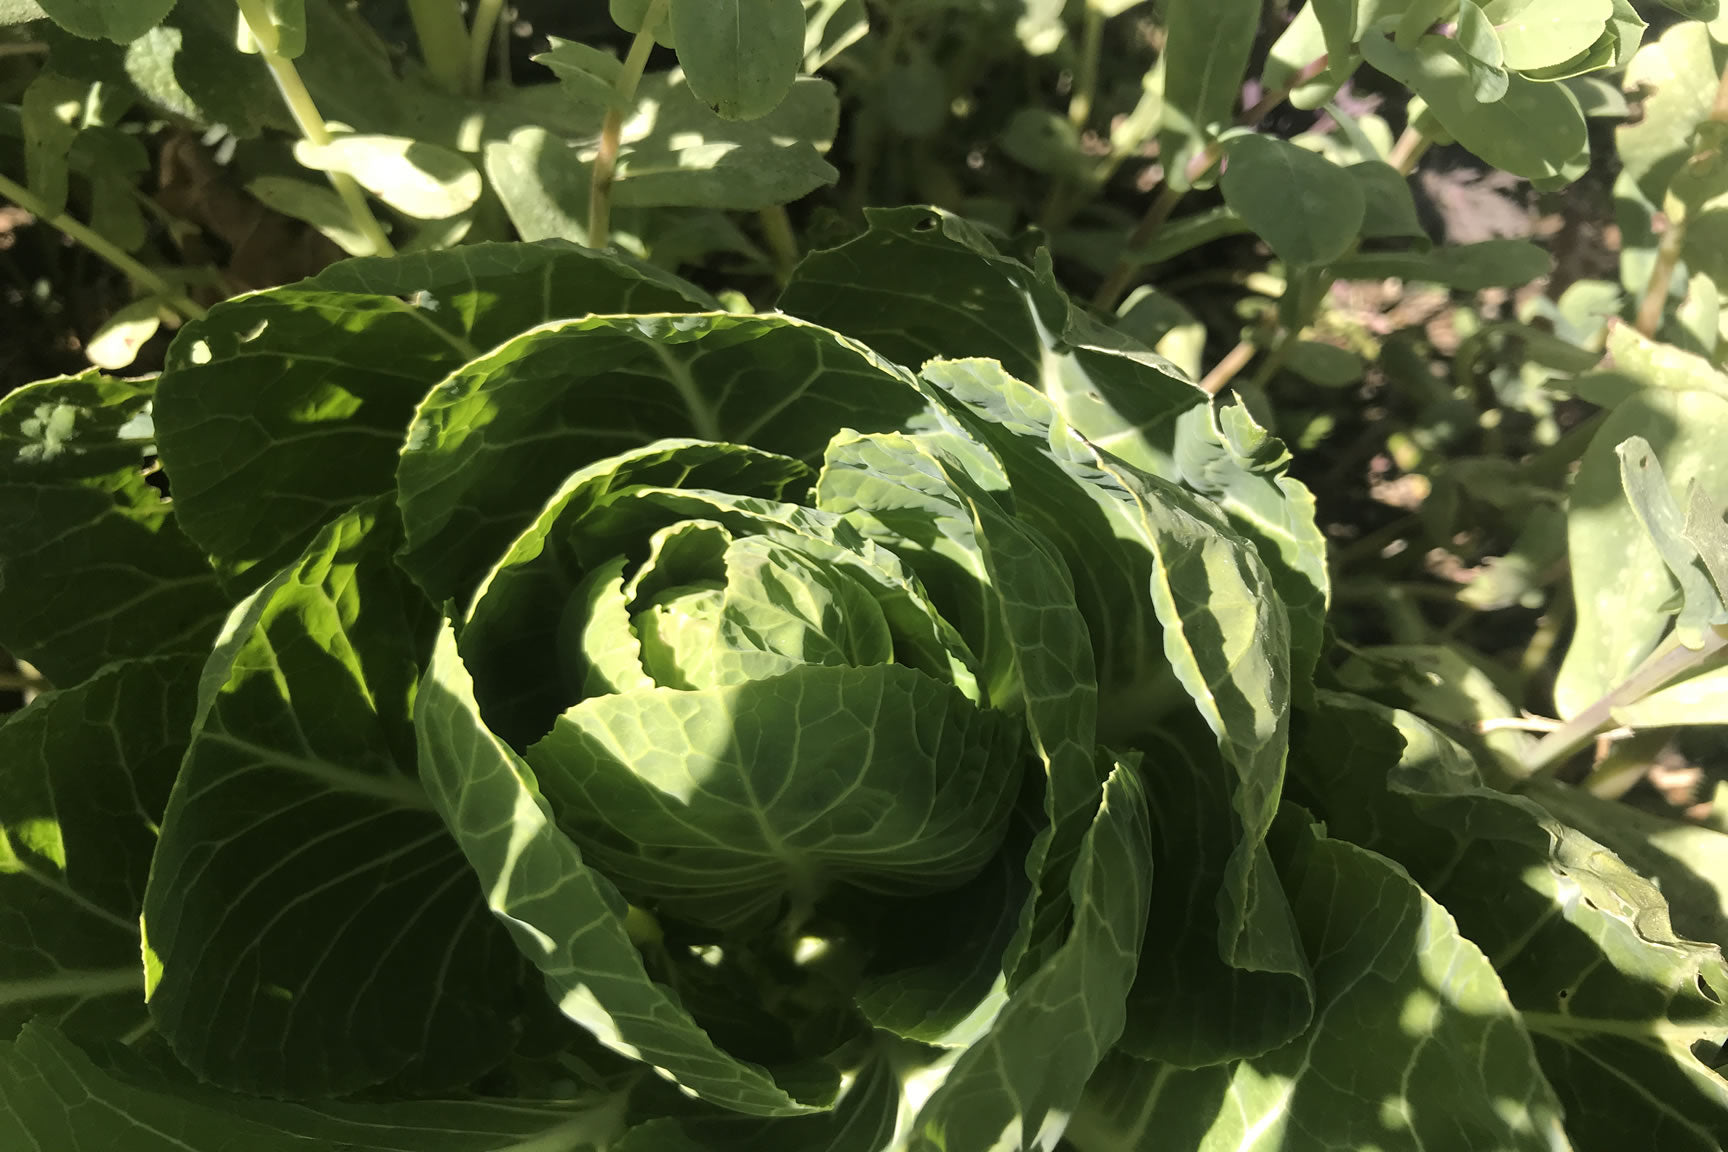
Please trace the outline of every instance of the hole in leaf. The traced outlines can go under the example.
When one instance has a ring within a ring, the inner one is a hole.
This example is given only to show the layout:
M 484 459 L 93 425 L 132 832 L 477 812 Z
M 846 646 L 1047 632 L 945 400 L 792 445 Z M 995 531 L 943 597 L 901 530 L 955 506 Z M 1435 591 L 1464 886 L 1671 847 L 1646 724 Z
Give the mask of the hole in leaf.
M 913 225 L 914 230 L 920 232 L 927 232 L 935 230 L 939 225 L 939 219 L 933 216 L 928 216 L 921 219 Z

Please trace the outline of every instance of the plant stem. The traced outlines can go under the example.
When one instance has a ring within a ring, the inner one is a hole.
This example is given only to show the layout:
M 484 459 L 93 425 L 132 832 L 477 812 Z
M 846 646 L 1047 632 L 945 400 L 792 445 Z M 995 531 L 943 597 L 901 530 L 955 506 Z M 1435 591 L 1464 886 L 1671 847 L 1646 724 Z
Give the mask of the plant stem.
M 1097 291 L 1092 302 L 1095 310 L 1107 314 L 1113 311 L 1129 287 L 1136 272 L 1141 267 L 1132 254 L 1149 244 L 1166 223 L 1185 193 L 1167 180 L 1145 215 L 1127 242 L 1127 254 L 1118 263 Z
M 593 163 L 588 226 L 588 246 L 603 249 L 609 243 L 611 198 L 624 118 L 634 105 L 636 92 L 654 42 L 654 32 L 665 12 L 668 0 L 651 0 L 619 75 L 604 119 L 598 153 Z
M 1635 329 L 1647 338 L 1654 338 L 1663 318 L 1673 277 L 1680 261 L 1685 239 L 1687 221 L 1683 206 L 1670 196 L 1670 205 L 1677 210 L 1668 214 L 1666 226 L 1659 243 L 1648 281 L 1638 306 L 1635 318 Z
M 1249 338 L 1244 337 L 1201 381 L 1200 387 L 1208 394 L 1215 396 L 1251 361 L 1257 350 L 1255 343 Z
M 759 210 L 758 215 L 766 241 L 774 258 L 776 279 L 783 286 L 788 282 L 801 258 L 798 242 L 785 207 L 781 205 L 772 205 Z
M 1068 117 L 1072 125 L 1078 129 L 1083 128 L 1090 118 L 1095 95 L 1105 18 L 1101 10 L 1089 0 L 1084 7 L 1082 48 L 1073 93 L 1069 104 Z
M 420 47 L 422 60 L 437 84 L 454 94 L 464 91 L 464 81 L 468 72 L 469 35 L 456 0 L 408 0 L 409 11 Z
M 1635 328 L 1647 338 L 1654 338 L 1663 318 L 1673 277 L 1682 256 L 1688 219 L 1688 206 L 1670 193 L 1664 206 L 1668 223 L 1660 241 L 1650 277 L 1638 307 L 1635 320 Z M 1728 124 L 1728 69 L 1725 69 L 1719 81 L 1709 119 L 1721 124 Z M 1700 144 L 1701 153 L 1707 146 L 1701 137 Z
M 1684 646 L 1676 633 L 1672 633 L 1624 680 L 1599 699 L 1538 742 L 1532 749 L 1523 767 L 1527 779 L 1553 773 L 1565 758 L 1612 722 L 1614 709 L 1637 701 L 1728 649 L 1728 628 L 1717 626 L 1709 630 L 1701 647 L 1695 650 Z
M 469 34 L 466 77 L 463 90 L 470 95 L 478 95 L 483 89 L 489 50 L 499 32 L 504 0 L 477 0 L 476 8 Z
M 86 248 L 168 305 L 186 319 L 202 318 L 206 310 L 174 287 L 168 280 L 104 237 L 67 213 L 51 214 L 27 189 L 0 175 L 0 194 Z
M 1433 142 L 1431 138 L 1413 124 L 1406 127 L 1387 158 L 1387 162 L 1402 175 L 1409 176 Z
M 293 62 L 278 54 L 275 32 L 261 0 L 238 0 L 241 11 L 253 37 L 302 136 L 311 144 L 321 146 L 329 144 L 332 138 L 327 126 Z M 325 175 L 347 209 L 356 227 L 372 246 L 372 255 L 394 255 L 394 249 L 366 202 L 364 194 L 352 177 L 343 172 L 329 171 Z

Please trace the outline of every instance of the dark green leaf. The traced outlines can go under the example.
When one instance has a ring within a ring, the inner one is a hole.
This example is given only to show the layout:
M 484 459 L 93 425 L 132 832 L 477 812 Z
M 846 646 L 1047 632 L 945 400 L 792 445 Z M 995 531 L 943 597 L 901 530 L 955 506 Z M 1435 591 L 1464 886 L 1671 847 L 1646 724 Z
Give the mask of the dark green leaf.
M 562 1012 L 611 1048 L 663 1070 L 663 1075 L 709 1102 L 756 1116 L 799 1116 L 829 1105 L 836 1086 L 817 1087 L 803 1100 L 787 1093 L 763 1067 L 737 1060 L 718 1048 L 667 990 L 651 980 L 624 924 L 628 905 L 609 880 L 587 866 L 575 844 L 559 830 L 528 766 L 481 721 L 471 678 L 457 651 L 453 630 L 444 627 L 414 708 L 423 782 L 486 891 L 488 907 L 508 926 L 519 948 L 541 970 Z
M 145 1022 L 144 971 L 139 958 L 138 918 L 159 822 L 188 740 L 200 660 L 189 655 L 113 664 L 76 687 L 45 694 L 0 726 L 0 918 L 8 928 L 0 943 L 0 1036 L 10 1037 L 25 1020 L 56 1018 L 68 1032 L 96 1041 L 116 1040 Z
M 724 120 L 756 119 L 774 110 L 791 88 L 804 54 L 805 15 L 801 0 L 670 0 L 668 14 L 680 61 L 694 94 Z
M 203 674 L 190 747 L 167 807 L 144 901 L 144 952 L 151 1016 L 181 1062 L 207 1082 L 255 1095 L 304 1097 L 348 1093 L 389 1081 L 399 1092 L 462 1086 L 504 1060 L 514 1043 L 526 973 L 507 936 L 489 916 L 458 849 L 416 778 L 411 706 L 437 621 L 429 606 L 391 561 L 400 538 L 390 507 L 375 500 L 333 520 L 297 562 L 279 573 L 237 611 Z
M 600 311 L 680 309 L 704 302 L 702 294 L 623 257 L 566 246 L 521 247 L 481 245 L 450 252 L 340 264 L 299 285 L 231 300 L 185 328 L 170 350 L 156 412 L 164 463 L 172 479 L 176 510 L 185 530 L 235 573 L 284 564 L 333 513 L 393 487 L 397 458 L 416 406 L 435 383 L 494 343 L 551 319 Z
M 37 1022 L 0 1044 L 0 1146 L 72 1152 L 232 1152 L 304 1152 L 311 1148 L 358 1152 L 534 1152 L 541 1149 L 574 1152 L 607 1145 L 623 1125 L 622 1101 L 580 1099 L 569 1103 L 473 1100 L 298 1104 L 229 1095 L 188 1083 L 170 1082 L 136 1068 L 102 1065 L 43 1022 Z
M 1317 1152 L 1376 1147 L 1422 1148 L 1434 1152 L 1479 1152 L 1484 1149 L 1548 1152 L 1566 1146 L 1559 1107 L 1536 1062 L 1531 1040 L 1488 959 L 1442 907 L 1393 862 L 1348 842 L 1293 827 L 1286 838 L 1297 841 L 1279 863 L 1306 951 L 1313 957 L 1317 1007 L 1313 1027 L 1287 1045 L 1259 1057 L 1192 1071 L 1115 1056 L 1093 1083 L 1067 1134 L 1079 1152 L 1158 1152 L 1165 1149 L 1279 1148 L 1285 1152 Z
M 150 413 L 153 381 L 112 381 L 92 371 L 79 376 L 43 381 L 15 390 L 0 400 L 0 566 L 0 641 L 64 688 L 80 682 L 109 661 L 158 654 L 203 650 L 214 636 L 229 605 L 204 554 L 182 535 L 171 506 L 146 479 L 142 468 L 155 446 Z
M 1170 0 L 1165 7 L 1166 45 L 1162 66 L 1164 70 L 1164 114 L 1160 137 L 1166 180 L 1183 189 L 1199 174 L 1188 171 L 1198 154 L 1232 118 L 1261 14 L 1261 0 Z
M 1124 1020 L 1123 1000 L 1136 968 L 1151 876 L 1151 846 L 1143 792 L 1135 767 L 1118 762 L 1105 780 L 1102 800 L 1080 847 L 1070 883 L 1074 928 L 1054 955 L 1017 988 L 987 1034 L 963 1052 L 913 1122 L 907 1147 L 917 1152 L 1000 1147 L 1005 1132 L 1021 1147 L 1035 1147 L 1037 1132 L 1060 1131 L 1079 1102 L 1088 1079 L 1119 1036 Z
M 1699 1058 L 1728 1032 L 1728 971 L 1717 948 L 1676 939 L 1660 892 L 1604 849 L 1555 821 L 1533 803 L 1485 788 L 1466 752 L 1411 714 L 1390 712 L 1354 698 L 1334 696 L 1302 728 L 1291 770 L 1299 795 L 1310 795 L 1331 831 L 1394 858 L 1452 915 L 1462 933 L 1492 959 L 1566 1116 L 1566 1132 L 1579 1152 L 1613 1152 L 1652 1145 L 1690 1152 L 1715 1152 L 1728 1110 L 1728 1083 Z M 1450 1078 L 1420 1079 L 1437 1088 Z
M 594 317 L 539 327 L 459 369 L 419 410 L 399 470 L 400 498 L 410 541 L 402 561 L 437 599 L 466 594 L 567 475 L 593 460 L 682 434 L 749 444 L 813 463 L 819 459 L 833 430 L 846 424 L 868 432 L 899 428 L 925 410 L 926 402 L 903 373 L 829 331 L 781 316 Z
M 124 44 L 136 39 L 162 22 L 174 6 L 176 0 L 36 0 L 46 14 L 58 24 L 76 35 L 90 39 L 105 38 Z
M 1221 187 L 1227 204 L 1287 263 L 1302 268 L 1326 263 L 1343 255 L 1356 241 L 1364 224 L 1365 198 L 1362 185 L 1347 172 L 1317 154 L 1282 140 L 1253 133 L 1230 142 Z

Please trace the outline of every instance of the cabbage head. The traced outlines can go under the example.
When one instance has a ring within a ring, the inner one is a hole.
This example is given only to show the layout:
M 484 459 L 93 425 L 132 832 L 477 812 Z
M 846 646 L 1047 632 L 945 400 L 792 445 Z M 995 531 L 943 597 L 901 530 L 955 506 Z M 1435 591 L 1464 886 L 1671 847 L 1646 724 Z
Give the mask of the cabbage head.
M 856 239 L 807 257 L 773 309 L 742 313 L 648 264 L 558 243 L 493 245 L 336 265 L 309 281 L 231 299 L 180 331 L 157 378 L 58 377 L 0 398 L 0 641 L 54 686 L 0 726 L 0 1148 L 144 1152 L 578 1152 L 1182 1152 L 1422 1148 L 1707 1150 L 1728 1108 L 1709 1056 L 1728 1032 L 1721 952 L 1673 933 L 1662 892 L 1530 799 L 1493 788 L 1495 748 L 1459 720 L 1489 697 L 1455 653 L 1331 644 L 1324 539 L 1287 453 L 1241 402 L 1214 400 L 1132 336 L 1069 302 L 1044 258 L 930 208 L 877 212 Z

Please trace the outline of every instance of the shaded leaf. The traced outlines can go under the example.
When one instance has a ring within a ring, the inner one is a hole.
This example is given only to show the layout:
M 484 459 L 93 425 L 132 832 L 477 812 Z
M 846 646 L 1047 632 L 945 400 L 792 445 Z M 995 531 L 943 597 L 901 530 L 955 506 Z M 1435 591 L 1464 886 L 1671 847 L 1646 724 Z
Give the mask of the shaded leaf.
M 204 553 L 182 534 L 171 506 L 143 475 L 156 438 L 150 415 L 154 381 L 113 381 L 93 372 L 29 384 L 0 398 L 0 557 L 0 642 L 62 687 L 71 687 L 111 660 L 206 649 L 230 606 Z
M 1306 950 L 1313 958 L 1317 1006 L 1314 1026 L 1286 1046 L 1256 1058 L 1194 1071 L 1115 1056 L 1094 1081 L 1067 1135 L 1080 1152 L 1181 1148 L 1207 1152 L 1255 1148 L 1324 1152 L 1342 1148 L 1411 1147 L 1440 1152 L 1475 1152 L 1488 1148 L 1554 1152 L 1567 1147 L 1560 1125 L 1561 1111 L 1536 1062 L 1531 1040 L 1487 958 L 1446 911 L 1395 863 L 1348 842 L 1327 838 L 1310 829 L 1290 830 L 1294 845 L 1279 862 Z
M 514 1045 L 525 987 L 523 964 L 480 900 L 460 853 L 416 778 L 411 707 L 437 618 L 391 560 L 401 537 L 387 506 L 375 501 L 334 519 L 302 555 L 238 608 L 201 678 L 191 743 L 167 806 L 144 900 L 144 952 L 151 1017 L 182 1063 L 207 1082 L 253 1095 L 305 1097 L 348 1093 L 387 1082 L 400 1092 L 459 1087 L 502 1062 Z
M 621 256 L 565 246 L 478 245 L 447 252 L 339 264 L 301 284 L 232 299 L 184 328 L 169 352 L 156 412 L 165 466 L 172 478 L 177 518 L 187 531 L 235 574 L 284 564 L 333 513 L 393 487 L 397 459 L 416 406 L 433 385 L 490 345 L 547 320 L 599 311 L 679 309 L 706 302 L 700 292 Z
M 576 320 L 544 325 L 465 365 L 424 402 L 414 420 L 399 469 L 400 499 L 409 539 L 402 563 L 439 599 L 471 591 L 509 540 L 526 525 L 564 477 L 589 462 L 666 437 L 686 435 L 748 444 L 811 462 L 819 460 L 832 430 L 845 424 L 870 432 L 900 427 L 924 410 L 927 402 L 898 370 L 831 332 L 787 317 L 710 314 L 685 318 L 648 316 Z
M 134 40 L 160 23 L 174 7 L 175 0 L 44 0 L 36 0 L 44 12 L 57 24 L 76 35 L 90 39 L 105 38 L 123 44 Z
M 11 1037 L 27 1019 L 55 1020 L 70 1034 L 97 1041 L 115 1040 L 145 1021 L 143 966 L 139 958 L 138 918 L 159 822 L 188 739 L 200 662 L 196 656 L 174 656 L 112 664 L 78 686 L 44 694 L 0 725 L 0 919 L 7 928 L 0 940 L 0 1035 Z
M 829 1105 L 835 1092 L 832 1082 L 796 1099 L 763 1068 L 734 1059 L 714 1044 L 667 989 L 651 980 L 625 926 L 626 902 L 609 880 L 587 866 L 575 844 L 559 830 L 529 766 L 481 722 L 472 681 L 458 654 L 452 629 L 444 627 L 414 709 L 423 782 L 481 883 L 489 909 L 507 926 L 521 951 L 541 970 L 561 1011 L 613 1050 L 656 1067 L 662 1075 L 711 1102 L 755 1116 L 797 1116 Z

